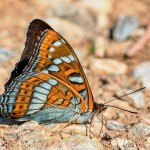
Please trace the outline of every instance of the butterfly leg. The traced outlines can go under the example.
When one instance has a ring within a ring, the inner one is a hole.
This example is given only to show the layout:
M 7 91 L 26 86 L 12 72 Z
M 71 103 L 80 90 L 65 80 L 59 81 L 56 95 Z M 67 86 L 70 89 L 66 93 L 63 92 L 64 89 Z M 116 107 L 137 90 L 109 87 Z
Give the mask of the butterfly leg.
M 85 124 L 86 128 L 86 136 L 87 136 L 91 139 L 92 138 L 90 132 L 90 128 L 91 128 L 90 124 Z

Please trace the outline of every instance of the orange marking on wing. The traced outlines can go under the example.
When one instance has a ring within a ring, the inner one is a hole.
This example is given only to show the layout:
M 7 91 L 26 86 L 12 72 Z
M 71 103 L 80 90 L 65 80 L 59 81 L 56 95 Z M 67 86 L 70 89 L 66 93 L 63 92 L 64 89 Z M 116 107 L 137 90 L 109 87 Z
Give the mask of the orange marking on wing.
M 50 54 L 49 52 L 45 51 L 40 51 L 39 54 L 40 54 L 42 58 L 47 59 Z
M 47 61 L 42 59 L 40 62 L 42 65 L 46 65 L 47 63 Z
M 61 105 L 58 106 L 67 107 L 70 102 L 71 101 L 65 100 L 64 101 Z
M 23 82 L 20 87 L 21 88 L 23 88 L 31 90 L 33 89 L 33 85 L 29 83 Z
M 43 41 L 45 42 L 43 43 L 50 43 L 51 42 L 49 38 L 46 36 Z
M 30 101 L 30 97 L 26 97 L 24 94 L 23 96 L 21 95 L 17 97 L 17 99 L 19 102 L 20 103 L 26 104 L 27 103 Z
M 54 40 L 56 40 L 61 36 L 59 36 L 57 32 L 56 34 L 56 32 L 52 30 L 48 30 L 47 33 L 48 33 L 47 36 L 48 38 L 52 38 L 52 36 Z
M 32 91 L 31 91 L 27 89 L 20 89 L 19 94 L 22 95 L 31 96 L 32 95 Z
M 14 106 L 13 111 L 14 112 L 10 113 L 10 116 L 14 118 L 18 118 L 24 116 L 24 113 L 25 115 L 27 108 L 28 110 L 28 104 L 30 100 L 30 97 L 23 96 L 19 96 L 18 95 L 17 100 Z
M 33 92 L 33 88 L 42 82 L 47 80 L 51 78 L 52 77 L 45 75 L 47 74 L 38 74 L 35 76 L 33 76 L 29 78 L 25 81 L 21 83 L 20 90 L 18 94 L 19 95 L 16 100 L 14 106 L 13 112 L 11 114 L 12 117 L 18 118 L 24 116 L 25 112 L 26 114 L 26 110 L 27 110 L 31 100 Z M 28 90 L 24 89 L 24 87 L 26 88 L 31 82 L 34 86 L 30 86 L 30 90 Z M 20 96 L 22 95 L 26 95 L 24 97 Z
M 42 62 L 42 58 L 43 58 L 44 59 L 50 58 L 48 57 L 52 55 L 51 54 L 48 49 L 49 49 L 49 46 L 50 48 L 52 44 L 55 40 L 59 40 L 60 37 L 59 37 L 57 33 L 54 32 L 56 31 L 48 30 L 46 33 L 46 35 L 42 41 L 41 44 L 39 48 L 39 53 L 41 56 L 42 57 L 40 60 L 39 58 L 39 61 L 37 65 L 34 70 L 35 71 L 39 71 L 46 67 L 49 62 L 50 64 L 50 59 L 46 61 L 46 59 L 44 63 Z
M 74 96 L 72 92 L 70 91 L 60 83 L 55 87 L 55 85 L 51 90 L 50 95 L 49 93 L 48 98 L 47 102 L 46 102 L 44 107 L 52 106 L 56 105 L 55 106 L 63 108 L 67 106 L 68 106 L 68 105 L 70 102 L 71 97 L 72 97 Z
M 73 97 L 73 95 L 71 91 L 67 91 L 67 98 L 69 99 Z
M 48 49 L 50 45 L 49 44 L 41 43 L 40 49 L 47 50 Z
M 34 70 L 36 71 L 40 71 L 43 67 L 44 69 L 47 64 L 48 64 L 47 61 L 42 59 L 43 60 L 40 60 L 37 66 Z
M 86 107 L 85 102 L 82 96 L 72 87 L 63 81 L 58 78 L 54 76 L 49 74 L 49 76 L 53 76 L 51 77 L 53 78 L 61 83 L 71 91 L 79 98 L 80 98 L 81 102 L 81 112 L 85 112 Z M 43 74 L 45 74 L 44 72 Z
M 40 73 L 42 74 L 38 74 L 37 77 L 45 81 L 51 78 L 46 74 Z
M 41 71 L 41 68 L 36 68 L 35 71 L 37 72 Z
M 63 94 L 57 90 L 56 89 L 57 88 L 52 88 L 52 91 L 54 92 L 50 92 L 49 96 L 48 94 L 48 99 L 44 106 L 45 107 L 51 106 L 51 104 L 52 104 L 59 99 L 65 98 Z M 54 89 L 56 92 L 55 94 Z M 56 103 L 57 105 L 57 102 Z M 59 103 L 58 102 L 58 104 L 59 104 Z
M 65 71 L 65 75 L 67 76 L 73 73 L 76 73 L 77 71 L 73 69 L 68 69 L 70 70 Z
M 39 49 L 44 50 L 46 51 L 47 49 L 47 45 L 46 47 L 43 43 L 43 45 L 41 45 Z
M 25 81 L 21 83 L 27 82 L 26 81 L 30 83 L 34 83 L 32 84 L 37 85 L 41 82 L 42 82 L 42 80 L 37 78 L 33 76 L 34 77 L 31 77 Z
M 46 44 L 50 46 L 52 43 L 53 42 L 56 40 L 60 39 L 59 38 L 58 34 L 54 31 L 50 30 L 49 31 L 48 29 L 47 34 L 42 42 L 44 44 Z
M 14 118 L 15 119 L 19 118 L 23 116 L 24 116 L 25 112 L 24 114 L 25 110 L 24 112 L 20 110 L 18 112 L 18 109 L 15 113 L 15 111 L 11 113 L 10 112 L 10 117 Z
M 86 89 L 84 84 L 75 84 L 73 83 L 71 84 L 73 88 L 74 86 L 75 90 L 76 88 L 78 92 L 79 91 Z

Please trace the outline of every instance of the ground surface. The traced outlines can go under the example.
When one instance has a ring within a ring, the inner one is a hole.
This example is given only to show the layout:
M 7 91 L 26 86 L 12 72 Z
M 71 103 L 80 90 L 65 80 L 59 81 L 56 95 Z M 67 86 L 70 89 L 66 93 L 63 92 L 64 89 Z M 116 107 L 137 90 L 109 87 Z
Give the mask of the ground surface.
M 18 1 L 7 0 L 0 4 L 0 16 L 1 20 L 0 29 L 0 92 L 4 92 L 4 83 L 8 80 L 11 71 L 14 67 L 15 63 L 19 60 L 21 53 L 24 48 L 24 45 L 26 29 L 30 21 L 36 18 L 40 18 L 48 23 L 66 39 L 74 48 L 84 69 L 94 96 L 95 102 L 99 103 L 103 103 L 113 98 L 113 96 L 119 96 L 147 85 L 147 88 L 135 94 L 137 96 L 125 97 L 123 101 L 116 100 L 109 104 L 125 109 L 138 112 L 138 114 L 133 114 L 110 107 L 106 111 L 104 114 L 104 126 L 101 134 L 99 137 L 99 132 L 101 128 L 101 114 L 97 115 L 94 121 L 93 120 L 91 130 L 96 133 L 86 137 L 86 129 L 84 125 L 72 125 L 66 128 L 64 124 L 60 124 L 44 126 L 31 121 L 20 125 L 10 125 L 0 124 L 0 149 L 28 149 L 73 149 L 116 149 L 121 148 L 146 149 L 150 149 L 150 72 L 149 68 L 150 64 L 150 47 L 149 42 L 145 42 L 145 44 L 140 51 L 131 57 L 124 57 L 125 53 L 132 46 L 138 43 L 139 39 L 145 36 L 148 32 L 150 5 L 149 0 L 128 0 L 124 1 L 118 0 L 93 0 L 92 2 L 89 0 L 56 0 L 52 2 L 48 1 L 49 0 Z M 138 26 L 127 39 L 120 41 L 117 39 L 110 38 L 110 29 L 114 26 L 117 19 L 120 15 L 132 16 L 136 17 L 138 21 Z M 145 61 L 146 65 L 141 66 Z

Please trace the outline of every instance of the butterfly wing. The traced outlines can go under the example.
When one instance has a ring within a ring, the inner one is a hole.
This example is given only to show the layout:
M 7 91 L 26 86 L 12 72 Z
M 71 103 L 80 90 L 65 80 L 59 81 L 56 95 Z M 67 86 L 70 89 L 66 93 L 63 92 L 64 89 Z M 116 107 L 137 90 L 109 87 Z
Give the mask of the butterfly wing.
M 43 69 L 47 70 L 50 74 L 60 79 L 65 83 L 69 85 L 75 89 L 76 91 L 82 95 L 85 101 L 87 108 L 87 109 L 92 110 L 93 106 L 93 99 L 91 91 L 87 80 L 82 68 L 76 55 L 71 47 L 65 39 L 51 28 L 52 29 L 48 28 L 50 29 L 44 31 L 41 35 L 35 47 L 36 51 L 36 52 L 31 60 L 32 62 L 28 63 L 31 64 L 27 67 L 27 71 L 42 71 Z
M 35 43 L 37 43 L 39 38 L 41 35 L 41 33 L 47 29 L 52 29 L 48 24 L 41 20 L 37 19 L 36 19 L 34 20 L 32 21 L 34 22 L 31 22 L 28 28 L 27 35 L 26 34 L 27 38 L 25 43 L 25 47 L 20 59 L 20 61 L 15 65 L 15 69 L 12 71 L 10 79 L 5 83 L 5 89 L 7 89 L 7 88 L 12 81 L 18 76 L 21 74 L 25 67 L 29 62 L 30 59 L 33 54 Z
M 6 90 L 4 94 L 3 93 L 3 98 L 5 105 L 4 113 L 14 118 L 20 118 L 24 116 L 30 116 L 38 112 L 45 111 L 45 108 L 51 108 L 48 112 L 56 112 L 50 107 L 54 107 L 56 111 L 56 109 L 62 109 L 58 112 L 69 110 L 71 114 L 77 107 L 81 112 L 90 111 L 93 109 L 93 99 L 91 91 L 89 85 L 82 68 L 77 57 L 71 47 L 65 39 L 51 28 L 48 24 L 38 19 L 31 21 L 27 34 L 27 38 L 24 51 L 19 62 L 12 73 L 9 81 L 5 84 Z M 56 85 L 50 84 L 46 79 L 50 80 L 51 79 L 58 83 Z M 37 100 L 37 94 L 40 100 Z M 29 91 L 28 87 L 32 88 Z M 28 85 L 29 83 L 34 85 Z M 33 83 L 36 82 L 35 86 Z M 49 89 L 45 88 L 52 87 Z M 23 86 L 27 84 L 27 86 Z M 56 117 L 54 120 L 56 121 Z M 43 75 L 45 78 L 44 80 Z

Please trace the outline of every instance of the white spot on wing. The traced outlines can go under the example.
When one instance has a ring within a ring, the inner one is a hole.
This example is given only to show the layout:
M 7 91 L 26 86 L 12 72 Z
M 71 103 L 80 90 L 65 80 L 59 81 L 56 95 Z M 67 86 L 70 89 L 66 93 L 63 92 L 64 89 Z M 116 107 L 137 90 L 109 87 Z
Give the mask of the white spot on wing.
M 61 42 L 66 43 L 64 39 L 61 39 Z
M 39 111 L 40 108 L 44 106 L 44 102 L 43 102 L 40 100 L 36 98 L 33 98 L 29 106 L 28 110 L 26 114 L 31 114 L 35 112 Z
M 82 77 L 69 77 L 68 79 L 72 82 L 83 83 L 84 81 Z
M 37 45 L 37 43 L 35 43 L 35 48 Z
M 48 70 L 45 69 L 40 72 L 47 73 L 48 74 L 49 73 Z
M 38 42 L 40 39 L 40 35 L 38 38 Z M 42 35 L 42 34 L 41 33 L 41 35 Z
M 35 92 L 34 92 L 33 96 L 34 98 L 38 98 L 42 103 L 42 101 L 46 102 L 47 96 L 47 95 Z
M 52 85 L 57 85 L 57 81 L 54 79 L 52 78 L 47 81 Z
M 50 71 L 54 72 L 58 72 L 60 70 L 56 65 L 52 65 L 47 69 Z
M 61 41 L 56 41 L 52 44 L 55 46 L 60 46 L 62 44 Z
M 50 90 L 52 87 L 53 86 L 48 83 L 44 82 L 42 84 L 41 82 L 39 86 L 44 88 L 48 90 Z
M 86 90 L 84 90 L 80 93 L 85 100 L 87 96 L 87 94 Z
M 49 90 L 45 89 L 41 87 L 35 87 L 34 90 L 40 93 L 42 93 L 46 95 L 50 94 L 49 93 Z
M 68 57 L 64 56 L 60 57 L 63 61 L 67 63 L 71 63 L 71 61 Z
M 57 65 L 57 64 L 61 64 L 62 62 L 62 60 L 58 58 L 55 58 L 53 61 L 53 63 Z
M 51 59 L 53 57 L 51 55 L 47 55 L 49 56 L 47 57 Z
M 73 55 L 70 55 L 68 56 L 71 61 L 75 61 L 75 59 Z
M 41 55 L 39 54 L 38 53 L 37 58 L 41 58 Z
M 49 50 L 50 52 L 54 52 L 56 50 L 52 47 L 50 47 Z

